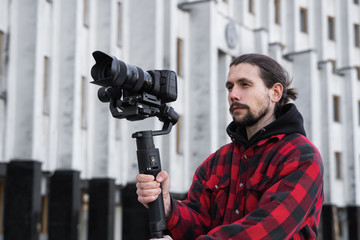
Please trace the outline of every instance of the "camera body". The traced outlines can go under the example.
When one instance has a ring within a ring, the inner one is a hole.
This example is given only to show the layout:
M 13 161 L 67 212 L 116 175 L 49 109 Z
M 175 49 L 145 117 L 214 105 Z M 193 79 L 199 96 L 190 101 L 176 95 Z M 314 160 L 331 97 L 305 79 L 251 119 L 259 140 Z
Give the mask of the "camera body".
M 110 102 L 110 110 L 114 118 L 125 118 L 131 121 L 141 120 L 149 117 L 156 116 L 162 121 L 167 119 L 162 116 L 166 104 L 177 99 L 177 77 L 175 72 L 170 70 L 154 70 L 144 71 L 138 67 L 126 64 L 126 63 L 99 51 L 92 53 L 96 63 L 91 70 L 91 75 L 94 80 L 93 83 L 102 87 L 98 91 L 98 97 L 101 102 Z

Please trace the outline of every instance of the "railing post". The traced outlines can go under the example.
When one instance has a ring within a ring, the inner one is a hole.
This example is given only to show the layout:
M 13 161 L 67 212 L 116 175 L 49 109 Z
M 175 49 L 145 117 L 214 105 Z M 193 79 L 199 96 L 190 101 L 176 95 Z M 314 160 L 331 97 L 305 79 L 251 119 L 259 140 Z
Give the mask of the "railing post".
M 42 175 L 41 170 L 41 163 L 33 160 L 12 160 L 7 166 L 5 185 L 4 208 L 4 240 L 22 240 L 26 239 L 31 240 L 39 240 L 41 202 L 41 179 Z
M 122 221 L 123 222 L 122 227 L 122 232 L 123 236 L 122 239 L 150 239 L 149 218 L 148 210 L 137 200 L 136 187 L 136 183 L 129 183 L 121 190 L 121 198 L 123 210 Z
M 114 240 L 114 232 L 115 210 L 115 180 L 108 178 L 96 178 L 89 181 L 89 207 L 88 230 L 88 240 L 96 240 L 100 239 L 105 240 Z
M 78 230 L 79 218 L 81 203 L 80 172 L 73 170 L 57 170 L 50 178 L 49 200 L 48 235 L 48 240 L 78 240 Z

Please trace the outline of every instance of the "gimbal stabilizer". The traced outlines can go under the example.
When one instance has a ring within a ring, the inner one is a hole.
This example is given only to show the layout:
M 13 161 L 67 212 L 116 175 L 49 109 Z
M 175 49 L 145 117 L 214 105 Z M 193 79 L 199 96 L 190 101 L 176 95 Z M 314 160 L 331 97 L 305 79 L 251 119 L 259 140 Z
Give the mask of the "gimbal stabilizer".
M 145 72 L 141 69 L 127 64 L 98 51 L 93 53 L 96 63 L 91 70 L 91 74 L 94 80 L 92 83 L 102 86 L 98 92 L 98 98 L 103 102 L 109 102 L 110 111 L 113 117 L 121 119 L 124 118 L 131 121 L 136 121 L 155 116 L 164 123 L 162 130 L 152 131 L 143 131 L 135 132 L 131 137 L 136 138 L 137 148 L 138 167 L 140 173 L 150 174 L 156 177 L 161 170 L 161 164 L 159 150 L 154 146 L 153 136 L 163 135 L 168 134 L 171 130 L 172 126 L 176 124 L 179 118 L 174 109 L 166 105 L 167 102 L 175 101 L 177 97 L 177 85 L 175 72 L 167 70 L 153 70 Z M 166 231 L 166 224 L 162 192 L 155 201 L 149 204 L 150 233 L 152 238 L 162 238 L 164 229 Z

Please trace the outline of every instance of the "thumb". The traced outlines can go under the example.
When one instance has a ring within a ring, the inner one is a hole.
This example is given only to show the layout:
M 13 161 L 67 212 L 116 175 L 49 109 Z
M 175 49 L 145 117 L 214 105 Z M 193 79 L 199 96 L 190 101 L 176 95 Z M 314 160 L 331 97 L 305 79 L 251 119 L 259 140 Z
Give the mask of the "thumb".
M 157 175 L 156 180 L 157 182 L 161 183 L 162 187 L 162 196 L 164 201 L 164 205 L 165 215 L 167 217 L 169 216 L 172 210 L 171 204 L 170 189 L 170 180 L 167 172 L 166 171 L 162 171 Z
M 156 181 L 162 184 L 163 197 L 166 198 L 168 194 L 169 196 L 170 186 L 170 182 L 168 174 L 166 171 L 160 171 L 156 178 Z

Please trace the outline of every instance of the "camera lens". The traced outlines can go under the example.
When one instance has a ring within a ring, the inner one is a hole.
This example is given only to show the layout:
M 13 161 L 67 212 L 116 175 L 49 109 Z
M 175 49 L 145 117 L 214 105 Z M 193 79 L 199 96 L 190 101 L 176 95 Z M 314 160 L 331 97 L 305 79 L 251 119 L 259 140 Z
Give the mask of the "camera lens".
M 165 102 L 175 101 L 177 95 L 176 86 L 176 75 L 174 72 L 166 70 L 161 71 L 157 70 L 144 71 L 138 67 L 126 64 L 126 63 L 104 53 L 99 51 L 94 51 L 93 56 L 96 62 L 91 70 L 91 74 L 94 80 L 92 83 L 105 87 L 110 87 L 119 89 L 122 91 L 126 91 L 126 96 L 138 95 L 145 92 Z
M 157 88 L 153 86 L 154 82 L 153 82 L 152 77 L 148 72 L 144 72 L 141 68 L 135 66 L 129 65 L 121 61 L 116 59 L 115 57 L 111 57 L 101 52 L 98 51 L 93 53 L 96 63 L 93 67 L 91 71 L 92 76 L 95 81 L 92 83 L 102 86 L 110 86 L 116 88 L 120 88 L 131 92 L 136 93 L 140 91 L 144 91 L 157 95 Z
M 110 64 L 106 66 L 104 72 L 104 78 L 107 78 L 112 77 L 111 64 Z
M 110 100 L 110 98 L 106 90 L 107 90 L 106 87 L 101 87 L 98 91 L 98 99 L 102 102 L 109 102 Z

